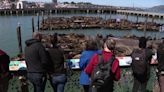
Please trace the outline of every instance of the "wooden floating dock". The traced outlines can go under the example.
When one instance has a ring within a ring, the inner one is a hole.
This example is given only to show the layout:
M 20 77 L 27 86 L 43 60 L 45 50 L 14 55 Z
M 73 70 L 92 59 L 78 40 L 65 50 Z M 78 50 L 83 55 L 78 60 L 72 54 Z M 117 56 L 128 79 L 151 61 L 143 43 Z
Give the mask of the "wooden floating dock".
M 126 19 L 108 19 L 106 20 L 100 17 L 92 17 L 78 16 L 74 16 L 70 18 L 66 17 L 49 17 L 46 19 L 44 19 L 42 20 L 40 30 L 47 30 L 64 29 L 77 29 L 100 28 L 111 29 L 128 30 L 135 29 L 144 31 L 146 29 L 148 31 L 159 31 L 161 26 L 162 26 L 162 24 L 158 24 L 154 22 L 133 22 Z

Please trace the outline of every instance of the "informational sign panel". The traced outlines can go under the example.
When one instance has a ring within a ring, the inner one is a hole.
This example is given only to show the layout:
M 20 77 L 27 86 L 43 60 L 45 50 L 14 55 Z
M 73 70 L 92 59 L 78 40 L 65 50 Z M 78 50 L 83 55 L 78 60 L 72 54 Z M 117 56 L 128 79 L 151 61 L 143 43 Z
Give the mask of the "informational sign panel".
M 132 58 L 129 56 L 125 56 L 127 57 L 116 57 L 119 61 L 119 66 L 130 66 L 130 65 L 132 62 Z
M 10 61 L 9 68 L 10 71 L 15 71 L 22 70 L 26 70 L 27 66 L 26 67 L 26 62 L 24 61 Z
M 79 59 L 70 59 L 65 61 L 69 62 L 69 66 L 73 69 L 80 69 L 79 64 Z
M 11 71 L 26 70 L 27 66 L 26 67 L 26 62 L 24 61 L 10 61 L 9 70 Z M 132 58 L 130 56 L 127 56 L 123 57 L 116 57 L 119 61 L 119 66 L 130 66 L 132 62 Z M 79 65 L 80 60 L 78 59 L 69 59 L 67 60 L 66 61 L 68 66 L 73 69 L 79 69 L 80 68 Z M 156 54 L 152 57 L 151 64 L 157 64 L 158 63 L 157 60 L 157 55 Z
M 122 66 L 130 66 L 131 62 L 132 62 L 132 58 L 129 56 L 125 57 L 116 57 L 119 61 L 119 65 Z M 67 62 L 71 62 L 71 68 L 74 69 L 79 69 L 80 68 L 79 65 L 80 60 L 78 59 L 70 59 L 68 60 L 67 61 Z

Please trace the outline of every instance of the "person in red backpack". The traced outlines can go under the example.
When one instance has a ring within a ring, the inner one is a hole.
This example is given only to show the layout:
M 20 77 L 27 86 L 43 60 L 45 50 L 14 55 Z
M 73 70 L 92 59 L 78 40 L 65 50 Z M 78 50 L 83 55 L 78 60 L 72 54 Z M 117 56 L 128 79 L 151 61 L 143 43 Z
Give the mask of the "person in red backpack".
M 107 84 L 102 86 L 102 87 L 98 88 L 97 87 L 95 91 L 98 92 L 113 92 L 113 85 L 114 81 L 112 80 L 118 81 L 120 78 L 120 70 L 119 63 L 118 59 L 115 59 L 112 64 L 111 69 L 113 75 L 114 75 L 113 79 L 107 82 Z M 109 39 L 108 37 L 104 43 L 103 49 L 102 52 L 102 56 L 104 60 L 104 62 L 106 62 L 111 58 L 114 53 L 113 54 L 115 47 L 116 43 L 113 39 Z M 86 74 L 90 75 L 92 74 L 94 69 L 99 62 L 99 60 L 98 62 L 99 58 L 98 54 L 95 54 L 91 59 L 90 63 L 89 63 L 85 69 Z M 93 90 L 91 91 L 93 92 Z

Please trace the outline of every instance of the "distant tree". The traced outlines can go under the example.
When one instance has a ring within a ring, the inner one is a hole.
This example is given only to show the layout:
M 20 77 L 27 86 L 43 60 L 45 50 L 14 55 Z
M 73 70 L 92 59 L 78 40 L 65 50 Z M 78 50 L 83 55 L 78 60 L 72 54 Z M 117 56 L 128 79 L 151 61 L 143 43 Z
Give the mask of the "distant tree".
M 69 4 L 69 2 L 64 2 L 64 4 Z
M 92 3 L 88 2 L 78 2 L 77 4 L 89 5 L 92 5 Z
M 71 4 L 76 4 L 76 3 L 72 1 Z
M 91 5 L 93 4 L 89 2 L 87 2 L 84 4 Z

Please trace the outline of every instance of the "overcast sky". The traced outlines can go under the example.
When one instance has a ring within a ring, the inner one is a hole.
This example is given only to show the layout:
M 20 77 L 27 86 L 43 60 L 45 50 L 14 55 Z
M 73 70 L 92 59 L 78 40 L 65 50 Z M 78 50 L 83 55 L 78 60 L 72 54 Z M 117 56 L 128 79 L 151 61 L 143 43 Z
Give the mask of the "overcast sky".
M 164 5 L 164 0 L 58 0 L 58 2 L 72 2 L 70 1 L 79 2 L 90 2 L 94 4 L 105 5 L 122 6 L 126 6 L 131 7 L 135 6 L 133 7 L 151 7 L 160 5 Z M 31 1 L 46 2 L 51 2 L 51 0 L 25 0 L 27 1 Z

